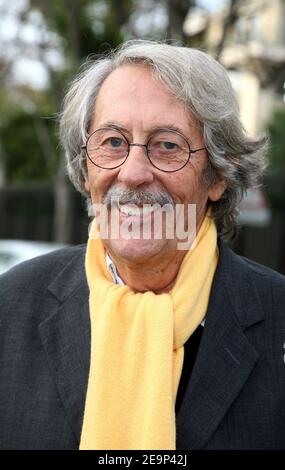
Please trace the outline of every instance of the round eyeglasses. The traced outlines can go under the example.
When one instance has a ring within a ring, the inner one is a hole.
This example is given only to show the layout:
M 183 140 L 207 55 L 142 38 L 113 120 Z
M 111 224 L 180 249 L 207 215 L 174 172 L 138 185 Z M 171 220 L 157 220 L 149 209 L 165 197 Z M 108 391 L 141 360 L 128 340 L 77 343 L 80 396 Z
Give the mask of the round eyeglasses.
M 129 143 L 127 139 L 123 133 L 117 129 L 112 127 L 105 127 L 95 130 L 88 138 L 86 144 L 81 147 L 86 150 L 87 157 L 93 164 L 103 169 L 114 169 L 123 165 L 128 157 L 131 147 L 135 146 L 144 147 L 146 150 L 146 154 L 151 164 L 156 168 L 164 172 L 174 172 L 180 170 L 188 163 L 191 154 L 207 149 L 205 147 L 196 149 L 191 149 L 189 143 L 183 135 L 176 131 L 165 129 L 158 129 L 150 136 L 148 142 L 144 144 Z

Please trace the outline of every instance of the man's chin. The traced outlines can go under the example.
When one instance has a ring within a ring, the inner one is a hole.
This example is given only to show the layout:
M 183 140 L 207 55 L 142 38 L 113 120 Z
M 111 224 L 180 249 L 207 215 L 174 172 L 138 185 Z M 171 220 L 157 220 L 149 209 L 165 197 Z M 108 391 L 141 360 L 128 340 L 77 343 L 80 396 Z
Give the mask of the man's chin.
M 175 242 L 172 240 L 159 239 L 161 240 L 151 239 L 147 240 L 141 239 L 128 239 L 130 240 L 120 239 L 105 240 L 103 241 L 106 248 L 114 257 L 120 258 L 125 260 L 131 262 L 141 263 L 159 254 L 161 255 L 174 249 L 175 249 Z

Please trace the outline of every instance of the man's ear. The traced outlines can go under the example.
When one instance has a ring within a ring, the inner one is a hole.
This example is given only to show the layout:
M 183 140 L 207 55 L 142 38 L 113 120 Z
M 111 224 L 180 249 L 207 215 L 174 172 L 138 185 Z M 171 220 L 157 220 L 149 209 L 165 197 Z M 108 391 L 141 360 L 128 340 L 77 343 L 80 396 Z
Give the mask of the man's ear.
M 209 189 L 209 199 L 213 202 L 217 201 L 220 199 L 227 187 L 227 184 L 225 180 L 223 179 L 217 179 Z

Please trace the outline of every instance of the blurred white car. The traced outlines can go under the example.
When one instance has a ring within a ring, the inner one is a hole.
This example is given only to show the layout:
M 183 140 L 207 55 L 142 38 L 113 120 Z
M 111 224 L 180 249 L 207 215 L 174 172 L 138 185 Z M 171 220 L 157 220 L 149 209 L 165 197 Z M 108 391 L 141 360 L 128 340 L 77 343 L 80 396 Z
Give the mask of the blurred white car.
M 62 248 L 67 245 L 48 242 L 27 241 L 23 240 L 0 240 L 0 274 L 1 274 L 17 264 L 23 261 L 48 253 L 57 249 Z

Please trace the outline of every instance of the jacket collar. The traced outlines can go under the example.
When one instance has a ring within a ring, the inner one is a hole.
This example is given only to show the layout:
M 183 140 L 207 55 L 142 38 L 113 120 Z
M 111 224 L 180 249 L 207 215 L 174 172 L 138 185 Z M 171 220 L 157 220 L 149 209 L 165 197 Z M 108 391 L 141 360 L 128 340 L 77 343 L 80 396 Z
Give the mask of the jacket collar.
M 220 242 L 220 254 L 218 267 L 214 279 L 203 335 L 189 384 L 177 417 L 177 449 L 200 449 L 204 447 L 242 388 L 258 359 L 258 354 L 244 334 L 245 330 L 263 319 L 263 309 L 254 282 L 249 273 L 246 261 L 236 255 Z M 52 373 L 68 419 L 79 444 L 82 424 L 90 361 L 90 340 L 89 291 L 84 269 L 85 245 L 79 253 L 64 267 L 48 287 L 46 293 L 49 310 L 47 317 L 39 326 L 39 331 Z
M 83 246 L 79 253 L 65 266 L 47 288 L 45 304 L 49 310 L 46 318 L 39 326 L 39 332 L 53 377 L 70 425 L 79 444 L 82 424 L 90 361 L 90 329 L 89 306 L 89 290 L 84 267 L 85 251 L 87 247 Z

